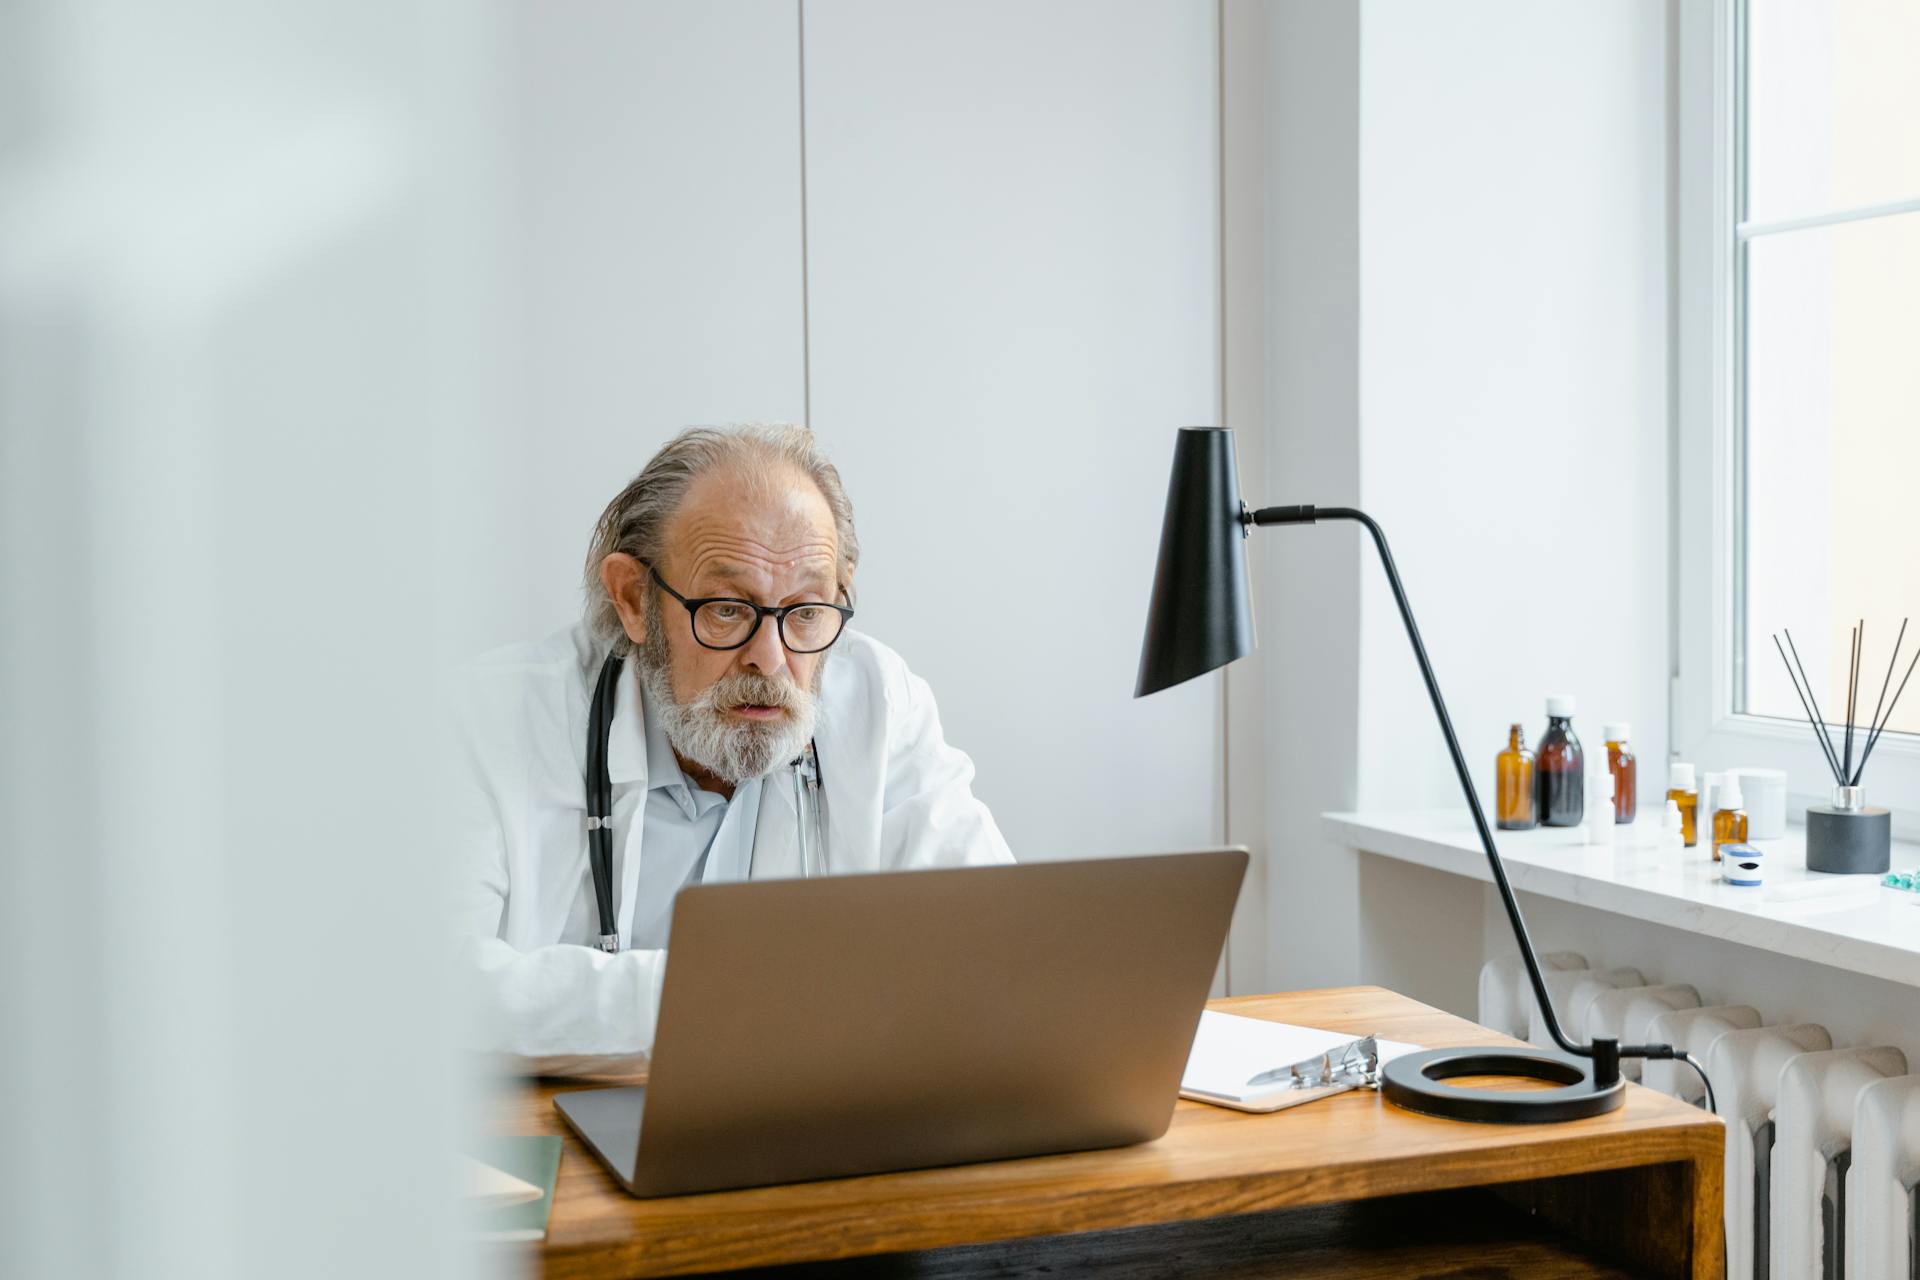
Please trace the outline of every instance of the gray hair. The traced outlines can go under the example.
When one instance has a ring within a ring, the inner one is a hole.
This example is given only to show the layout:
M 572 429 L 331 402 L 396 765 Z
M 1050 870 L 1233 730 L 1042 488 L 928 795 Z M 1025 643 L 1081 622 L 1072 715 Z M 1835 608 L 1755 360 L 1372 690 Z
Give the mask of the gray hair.
M 790 467 L 813 481 L 827 503 L 835 522 L 838 547 L 838 586 L 851 597 L 851 576 L 859 559 L 852 507 L 835 466 L 821 453 L 809 428 L 790 424 L 743 424 L 686 429 L 663 446 L 637 475 L 609 504 L 596 524 L 584 566 L 586 618 L 596 649 L 625 654 L 631 647 L 616 607 L 600 581 L 600 564 L 610 554 L 625 553 L 650 565 L 658 565 L 665 550 L 665 529 L 693 483 L 704 474 L 726 467 L 744 468 L 750 475 L 765 477 L 781 467 Z

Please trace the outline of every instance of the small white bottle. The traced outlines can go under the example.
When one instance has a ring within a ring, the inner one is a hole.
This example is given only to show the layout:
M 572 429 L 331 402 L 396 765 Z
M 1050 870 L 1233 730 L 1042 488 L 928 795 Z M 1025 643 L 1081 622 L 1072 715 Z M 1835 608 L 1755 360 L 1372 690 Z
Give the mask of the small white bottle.
M 1659 844 L 1660 853 L 1681 856 L 1685 850 L 1683 814 L 1677 801 L 1668 798 L 1663 815 Z
M 1616 819 L 1613 798 L 1615 781 L 1611 771 L 1604 767 L 1587 771 L 1587 789 L 1583 824 L 1586 828 L 1586 844 L 1612 846 L 1615 842 Z

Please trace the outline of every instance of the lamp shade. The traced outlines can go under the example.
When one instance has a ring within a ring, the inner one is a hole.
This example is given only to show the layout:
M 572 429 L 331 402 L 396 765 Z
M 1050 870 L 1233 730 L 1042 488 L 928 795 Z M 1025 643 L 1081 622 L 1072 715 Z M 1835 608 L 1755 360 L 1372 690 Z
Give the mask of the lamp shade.
M 1255 645 L 1244 549 L 1245 531 L 1237 479 L 1234 438 L 1230 429 L 1188 426 L 1178 433 L 1168 490 L 1158 557 L 1134 696 L 1146 696 L 1228 664 L 1250 653 Z

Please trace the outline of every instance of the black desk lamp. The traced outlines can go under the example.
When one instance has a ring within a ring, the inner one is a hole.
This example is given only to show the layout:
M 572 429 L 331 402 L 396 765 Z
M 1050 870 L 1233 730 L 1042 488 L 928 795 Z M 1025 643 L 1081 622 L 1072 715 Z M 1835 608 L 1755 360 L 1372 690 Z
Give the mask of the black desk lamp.
M 1374 520 L 1357 509 L 1284 506 L 1249 511 L 1239 497 L 1232 433 L 1224 428 L 1196 427 L 1179 431 L 1135 696 L 1146 696 L 1244 657 L 1255 648 L 1243 542 L 1255 525 L 1308 524 L 1321 520 L 1352 520 L 1366 527 L 1378 551 L 1548 1030 L 1564 1053 L 1493 1046 L 1428 1050 L 1396 1058 L 1384 1068 L 1381 1091 L 1388 1100 L 1413 1111 L 1465 1120 L 1512 1123 L 1569 1120 L 1611 1112 L 1625 1100 L 1618 1062 L 1622 1056 L 1690 1059 L 1667 1045 L 1624 1045 L 1603 1037 L 1585 1046 L 1572 1043 L 1559 1024 L 1514 893 L 1510 887 L 1384 536 Z M 1544 1080 L 1560 1087 L 1514 1091 L 1467 1089 L 1443 1081 L 1472 1074 Z

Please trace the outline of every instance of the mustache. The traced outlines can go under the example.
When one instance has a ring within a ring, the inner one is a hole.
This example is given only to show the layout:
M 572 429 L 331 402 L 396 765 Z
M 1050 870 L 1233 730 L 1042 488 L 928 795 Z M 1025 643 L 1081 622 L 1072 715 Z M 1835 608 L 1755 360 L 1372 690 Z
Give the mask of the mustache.
M 729 675 L 717 681 L 701 694 L 697 701 L 708 709 L 721 710 L 747 705 L 773 706 L 795 713 L 802 711 L 808 703 L 808 695 L 795 683 L 756 673 L 745 672 Z

